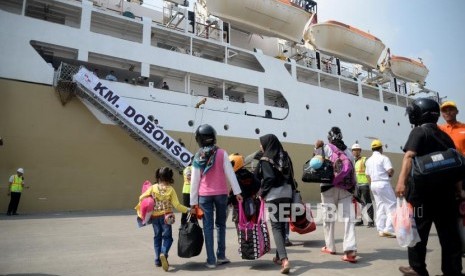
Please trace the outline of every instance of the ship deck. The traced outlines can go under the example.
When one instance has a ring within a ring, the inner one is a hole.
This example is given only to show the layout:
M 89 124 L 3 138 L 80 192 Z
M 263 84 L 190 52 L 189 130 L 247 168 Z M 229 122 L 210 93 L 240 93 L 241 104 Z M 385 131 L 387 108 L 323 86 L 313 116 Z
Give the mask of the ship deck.
M 125 211 L 56 213 L 0 217 L 0 227 L 2 234 L 0 240 L 0 275 L 125 275 L 147 275 L 147 273 L 164 273 L 162 269 L 153 265 L 153 231 L 151 227 L 137 228 L 134 212 L 130 210 Z M 407 265 L 407 250 L 398 246 L 396 239 L 380 238 L 374 228 L 356 227 L 359 262 L 355 264 L 341 262 L 341 253 L 330 255 L 320 253 L 320 249 L 324 244 L 321 222 L 314 233 L 302 235 L 291 233 L 291 240 L 295 245 L 287 248 L 292 268 L 291 275 L 359 275 L 399 275 L 398 266 Z M 177 231 L 179 224 L 179 218 L 173 227 L 174 242 L 170 252 L 169 261 L 171 266 L 169 272 L 176 272 L 176 275 L 243 275 L 248 272 L 257 275 L 268 275 L 272 273 L 279 273 L 279 267 L 272 263 L 274 245 L 272 240 L 272 252 L 255 261 L 242 260 L 237 252 L 237 241 L 233 223 L 228 219 L 227 226 L 227 257 L 231 260 L 230 264 L 223 265 L 211 270 L 204 267 L 206 257 L 205 248 L 199 256 L 189 259 L 182 259 L 177 256 Z M 434 226 L 430 237 L 427 258 L 428 269 L 431 275 L 442 274 L 440 270 L 440 247 Z M 336 244 L 338 252 L 342 250 L 342 239 L 343 224 L 336 223 Z

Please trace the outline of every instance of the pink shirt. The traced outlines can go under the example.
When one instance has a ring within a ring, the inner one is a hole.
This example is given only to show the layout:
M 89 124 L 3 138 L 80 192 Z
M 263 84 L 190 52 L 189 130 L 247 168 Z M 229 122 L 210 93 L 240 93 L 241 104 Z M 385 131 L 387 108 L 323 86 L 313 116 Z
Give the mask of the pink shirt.
M 206 175 L 201 175 L 200 169 L 194 167 L 192 168 L 190 198 L 190 205 L 198 205 L 198 196 L 229 195 L 229 189 L 227 183 L 228 181 L 235 195 L 242 193 L 226 151 L 222 149 L 218 149 L 215 158 L 215 162 Z

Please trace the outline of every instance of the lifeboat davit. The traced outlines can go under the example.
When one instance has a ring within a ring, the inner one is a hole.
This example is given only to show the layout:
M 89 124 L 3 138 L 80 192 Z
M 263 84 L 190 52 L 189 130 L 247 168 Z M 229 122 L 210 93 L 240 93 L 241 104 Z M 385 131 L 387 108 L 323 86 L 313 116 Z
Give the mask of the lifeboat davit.
M 301 42 L 305 28 L 309 22 L 313 14 L 308 8 L 302 7 L 294 3 L 300 2 L 293 0 L 207 0 L 208 11 L 212 14 L 222 19 L 223 21 L 231 23 L 233 27 L 248 32 L 268 36 L 280 38 L 295 42 Z
M 409 58 L 398 56 L 391 56 L 389 61 L 390 63 L 390 67 L 391 71 L 395 77 L 411 82 L 416 82 L 422 84 L 424 83 L 429 71 L 426 66 L 422 63 L 418 61 Z
M 320 51 L 327 54 L 332 55 L 346 61 L 360 64 L 369 68 L 376 68 L 380 57 L 385 47 L 384 43 L 378 38 L 368 33 L 353 27 L 337 21 L 328 21 L 326 22 L 310 25 L 306 32 L 305 31 L 304 39 L 308 41 Z

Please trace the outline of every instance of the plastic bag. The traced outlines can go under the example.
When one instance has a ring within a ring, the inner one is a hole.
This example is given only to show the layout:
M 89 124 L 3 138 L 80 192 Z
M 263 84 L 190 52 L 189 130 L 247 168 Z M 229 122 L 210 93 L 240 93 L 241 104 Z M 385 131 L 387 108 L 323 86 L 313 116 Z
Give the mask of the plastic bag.
M 418 233 L 413 215 L 413 207 L 403 198 L 397 198 L 397 205 L 395 210 L 392 215 L 392 220 L 395 231 L 397 241 L 401 247 L 412 247 L 421 240 Z

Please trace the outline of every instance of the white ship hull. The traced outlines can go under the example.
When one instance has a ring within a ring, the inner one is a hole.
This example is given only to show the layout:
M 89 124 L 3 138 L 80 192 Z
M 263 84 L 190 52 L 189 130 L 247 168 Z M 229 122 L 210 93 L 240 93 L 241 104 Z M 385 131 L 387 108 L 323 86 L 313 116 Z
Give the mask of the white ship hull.
M 409 99 L 405 96 L 305 67 L 293 62 L 285 62 L 261 53 L 237 48 L 232 45 L 193 37 L 189 33 L 170 30 L 144 18 L 138 21 L 117 16 L 114 24 L 131 24 L 140 29 L 140 42 L 129 41 L 118 35 L 103 34 L 95 31 L 94 20 L 100 11 L 88 2 L 58 1 L 82 11 L 80 27 L 71 27 L 0 10 L 0 25 L 5 26 L 14 24 L 15 28 L 0 28 L 0 40 L 9 42 L 0 45 L 0 78 L 7 79 L 0 82 L 0 107 L 8 123 L 0 125 L 0 133 L 6 141 L 0 160 L 2 165 L 0 176 L 4 179 L 19 166 L 25 167 L 33 188 L 24 194 L 32 199 L 24 207 L 27 211 L 130 208 L 138 195 L 140 184 L 146 179 L 153 179 L 153 170 L 164 163 L 156 158 L 146 167 L 140 160 L 150 153 L 132 140 L 115 126 L 91 106 L 86 106 L 99 121 L 92 126 L 89 114 L 75 98 L 62 107 L 57 96 L 43 98 L 36 88 L 47 94 L 53 93 L 51 88 L 44 92 L 42 87 L 53 84 L 54 69 L 34 49 L 54 48 L 56 58 L 84 63 L 90 66 L 97 64 L 113 67 L 126 62 L 135 65 L 135 72 L 158 81 L 153 75 L 163 72 L 171 90 L 122 82 L 101 81 L 112 87 L 129 104 L 135 106 L 146 116 L 153 115 L 173 137 L 182 138 L 189 150 L 194 153 L 197 149 L 192 134 L 200 124 L 209 123 L 217 130 L 220 145 L 230 152 L 251 153 L 258 148 L 258 137 L 272 132 L 283 142 L 293 158 L 297 174 L 296 178 L 300 179 L 300 168 L 313 152 L 312 144 L 318 139 L 326 140 L 328 130 L 333 126 L 341 126 L 347 146 L 357 142 L 367 149 L 373 137 L 381 139 L 386 146 L 385 151 L 399 165 L 403 144 L 411 128 L 404 114 Z M 55 130 L 49 123 L 43 130 L 34 119 L 47 120 L 40 112 L 40 108 L 73 113 L 72 118 L 53 118 L 60 122 Z M 153 45 L 170 42 L 168 38 L 192 39 L 191 52 L 175 51 Z M 301 186 L 305 197 L 315 201 L 319 199 L 319 189 L 317 184 L 307 184 Z M 225 60 L 206 59 L 206 48 L 199 48 L 202 43 L 225 53 Z M 42 148 L 32 140 L 27 139 L 29 133 L 56 142 L 56 148 Z M 217 87 L 221 84 L 219 98 L 208 97 L 211 87 Z M 59 195 L 71 191 L 81 200 L 62 199 Z M 228 101 L 232 95 L 243 95 L 246 102 Z M 57 159 L 66 159 L 68 149 L 73 157 L 67 162 L 48 159 L 47 155 Z M 116 192 L 117 203 L 111 203 L 105 195 Z M 285 103 L 283 108 L 272 106 L 275 99 Z M 198 109 L 195 105 L 205 97 L 207 102 Z M 29 160 L 31 149 L 39 155 Z M 18 112 L 13 106 L 19 105 L 26 110 Z M 29 124 L 27 131 L 17 126 Z M 57 175 L 57 181 L 51 181 L 51 175 Z M 14 92 L 27 87 L 28 91 Z M 271 119 L 264 115 L 271 111 Z M 196 46 L 201 54 L 195 54 Z M 50 102 L 50 98 L 56 98 L 56 102 Z M 13 140 L 19 143 L 8 143 Z

